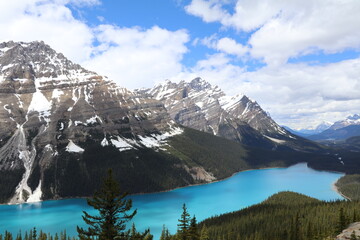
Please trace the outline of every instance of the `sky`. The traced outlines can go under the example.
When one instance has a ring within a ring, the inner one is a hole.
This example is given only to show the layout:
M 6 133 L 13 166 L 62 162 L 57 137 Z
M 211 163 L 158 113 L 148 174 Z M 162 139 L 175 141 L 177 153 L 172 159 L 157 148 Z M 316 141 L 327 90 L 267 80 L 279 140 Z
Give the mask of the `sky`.
M 196 77 L 200 77 L 221 88 L 229 95 L 244 94 L 255 100 L 281 125 L 286 125 L 296 129 L 313 127 L 324 121 L 337 121 L 360 111 L 360 0 L 158 0 L 18 0 L 14 1 L 0 0 L 0 42 L 9 41 L 27 41 L 41 40 L 66 56 L 71 60 L 113 80 L 119 85 L 131 89 L 151 87 L 167 79 L 177 82 L 181 80 L 189 81 Z

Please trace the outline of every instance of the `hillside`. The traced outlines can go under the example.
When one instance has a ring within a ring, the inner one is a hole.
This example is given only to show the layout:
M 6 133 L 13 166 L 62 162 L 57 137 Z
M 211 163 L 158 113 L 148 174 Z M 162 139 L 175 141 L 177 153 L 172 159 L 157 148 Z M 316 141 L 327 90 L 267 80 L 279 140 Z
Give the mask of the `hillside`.
M 166 81 L 157 85 L 150 89 L 142 90 L 138 90 L 139 94 L 146 94 L 153 97 L 158 100 L 163 102 L 172 119 L 179 124 L 195 129 L 206 132 L 253 147 L 259 147 L 274 150 L 279 150 L 313 152 L 323 151 L 323 149 L 320 145 L 298 136 L 294 135 L 277 124 L 268 113 L 264 111 L 258 103 L 243 94 L 239 94 L 235 96 L 227 96 L 218 86 L 214 86 L 202 78 L 196 78 L 189 82 L 183 80 L 179 82 Z
M 356 136 L 360 136 L 360 125 L 350 125 L 345 127 L 333 129 L 331 128 L 324 131 L 319 134 L 309 136 L 308 138 L 315 141 L 327 140 L 328 141 L 344 140 L 348 138 Z
M 292 239 L 290 240 L 304 239 L 308 240 L 315 239 L 323 239 L 336 236 L 349 224 L 360 220 L 360 206 L 358 201 L 346 201 L 326 202 L 317 200 L 297 193 L 289 192 L 282 192 L 272 196 L 268 199 L 261 203 L 242 210 L 210 218 L 205 220 L 200 223 L 201 227 L 205 225 L 212 239 L 222 239 L 227 240 L 242 239 L 246 240 L 251 239 L 267 240 Z M 343 218 L 340 217 L 343 211 Z M 345 220 L 339 222 L 339 219 Z
M 39 200 L 89 196 L 97 188 L 101 178 L 108 168 L 113 168 L 116 179 L 122 183 L 124 190 L 133 193 L 161 191 L 191 184 L 209 182 L 227 177 L 238 171 L 266 166 L 286 166 L 306 159 L 303 153 L 288 153 L 289 148 L 287 144 L 276 144 L 266 150 L 253 147 L 246 147 L 241 144 L 198 131 L 184 128 L 172 120 L 163 103 L 145 94 L 136 93 L 120 87 L 110 80 L 74 63 L 44 43 L 35 41 L 30 43 L 18 42 L 6 42 L 0 44 L 0 120 L 1 124 L 0 139 L 0 203 L 11 203 L 34 202 Z M 310 144 L 307 148 L 316 150 L 317 146 Z M 254 132 L 253 128 L 246 127 L 250 132 Z

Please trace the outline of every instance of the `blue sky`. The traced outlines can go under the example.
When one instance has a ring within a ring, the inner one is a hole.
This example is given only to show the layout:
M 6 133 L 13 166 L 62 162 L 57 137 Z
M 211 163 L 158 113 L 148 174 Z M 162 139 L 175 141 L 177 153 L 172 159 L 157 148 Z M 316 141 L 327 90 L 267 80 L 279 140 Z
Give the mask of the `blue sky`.
M 24 41 L 43 40 L 56 50 L 65 54 L 69 59 L 110 78 L 119 85 L 131 89 L 151 86 L 167 79 L 174 81 L 187 80 L 200 76 L 212 84 L 217 85 L 230 95 L 242 93 L 257 101 L 279 123 L 295 128 L 312 127 L 323 121 L 335 121 L 359 112 L 360 98 L 360 0 L 322 0 L 314 1 L 292 0 L 95 0 L 26 0 L 10 1 L 0 0 L 0 41 Z

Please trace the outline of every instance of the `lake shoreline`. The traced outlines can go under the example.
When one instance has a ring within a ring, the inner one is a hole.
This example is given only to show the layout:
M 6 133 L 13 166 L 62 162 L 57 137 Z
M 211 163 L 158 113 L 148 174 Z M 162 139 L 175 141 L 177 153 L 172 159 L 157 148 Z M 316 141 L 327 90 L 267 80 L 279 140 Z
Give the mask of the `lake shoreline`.
M 286 167 L 282 166 L 283 167 L 265 167 L 249 169 L 239 171 L 235 172 L 229 176 L 224 178 L 215 180 L 210 182 L 192 184 L 184 186 L 177 187 L 166 190 L 151 192 L 144 192 L 140 193 L 128 194 L 128 196 L 134 196 L 151 194 L 155 194 L 174 191 L 179 189 L 204 185 L 220 182 L 231 178 L 240 173 L 244 172 L 257 170 L 272 169 L 282 169 L 290 167 L 299 164 L 308 164 L 305 162 L 300 162 Z M 24 204 L 25 205 L 30 204 L 28 205 L 35 204 L 41 204 L 42 202 L 49 201 L 57 201 L 73 199 L 84 199 L 91 198 L 91 196 L 83 196 L 81 197 L 68 197 L 58 198 L 52 199 L 42 200 L 38 202 L 28 202 L 11 204 L 7 203 L 1 203 L 0 205 L 20 205 Z
M 344 200 L 330 185 L 344 174 L 321 173 L 308 167 L 306 163 L 303 162 L 289 166 L 273 167 L 269 165 L 261 168 L 243 170 L 233 174 L 229 177 L 211 182 L 217 184 L 193 184 L 194 188 L 180 188 L 153 194 L 139 194 L 127 196 L 133 201 L 133 208 L 139 209 L 134 221 L 141 232 L 149 227 L 156 240 L 160 236 L 164 222 L 171 233 L 176 233 L 178 220 L 181 213 L 181 207 L 185 202 L 190 213 L 196 215 L 197 220 L 201 221 L 210 217 L 236 211 L 262 202 L 275 194 L 285 191 L 292 191 L 325 201 L 331 201 L 336 199 Z M 54 234 L 61 229 L 65 229 L 70 236 L 78 236 L 74 226 L 81 226 L 85 223 L 81 219 L 84 210 L 90 214 L 96 214 L 96 210 L 87 204 L 85 198 L 79 197 L 77 198 L 65 198 L 58 200 L 51 200 L 28 204 L 0 206 L 0 225 L 5 227 L 9 231 L 15 234 L 20 230 L 31 229 L 35 223 L 38 229 Z
M 332 189 L 335 191 L 344 198 L 350 201 L 352 201 L 351 198 L 350 198 L 342 193 L 338 188 L 336 185 L 336 184 L 338 181 L 339 180 L 335 181 L 332 185 Z
M 224 178 L 215 180 L 210 182 L 192 184 L 184 186 L 177 187 L 166 190 L 151 192 L 144 192 L 140 193 L 128 194 L 129 197 L 134 196 L 151 194 L 155 194 L 169 192 L 189 187 L 194 187 L 198 186 L 211 184 L 216 183 L 227 180 L 231 178 L 240 173 L 244 172 L 260 170 L 271 169 L 283 169 L 291 167 L 300 164 L 306 164 L 307 167 L 312 169 L 316 171 L 322 171 L 324 170 L 317 170 L 310 167 L 307 162 L 301 162 L 291 165 L 287 166 L 271 167 L 264 167 L 248 169 L 235 172 L 229 176 Z M 68 197 L 42 200 L 38 202 L 31 202 L 19 203 L 11 204 L 5 203 L 0 205 L 23 205 L 41 204 L 42 202 L 49 201 L 57 201 L 75 199 L 84 199 L 91 198 L 91 196 L 84 196 L 80 197 Z M 340 195 L 346 199 L 350 200 L 352 200 L 347 197 L 341 193 L 335 185 L 337 181 L 332 184 L 332 190 L 336 192 Z M 344 174 L 342 172 L 330 171 L 324 171 L 326 172 L 340 173 Z

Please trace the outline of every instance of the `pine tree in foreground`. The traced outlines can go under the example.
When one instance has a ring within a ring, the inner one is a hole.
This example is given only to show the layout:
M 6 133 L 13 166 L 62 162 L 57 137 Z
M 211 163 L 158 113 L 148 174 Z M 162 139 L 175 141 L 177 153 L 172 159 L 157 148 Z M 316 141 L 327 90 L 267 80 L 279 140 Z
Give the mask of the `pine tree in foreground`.
M 190 224 L 190 215 L 187 211 L 187 209 L 185 204 L 184 202 L 182 209 L 183 207 L 183 211 L 181 217 L 178 221 L 179 222 L 178 226 L 178 230 L 177 233 L 178 239 L 183 240 L 187 240 L 189 226 Z
M 118 184 L 114 179 L 110 169 L 106 178 L 105 178 L 101 189 L 94 194 L 93 198 L 88 198 L 87 203 L 99 212 L 99 216 L 93 216 L 84 211 L 83 210 L 84 215 L 82 217 L 84 221 L 88 226 L 87 230 L 77 226 L 77 230 L 80 240 L 86 240 L 95 239 L 102 240 L 127 239 L 127 234 L 125 231 L 127 222 L 133 218 L 137 211 L 135 210 L 129 213 L 132 207 L 132 203 L 131 199 L 126 199 L 127 193 L 122 193 Z
M 201 240 L 210 240 L 207 229 L 205 224 L 204 224 L 201 230 L 200 239 Z
M 169 232 L 168 227 L 167 229 L 165 225 L 163 225 L 162 234 L 161 232 L 160 240 L 170 240 L 171 238 L 171 234 Z
M 188 233 L 188 239 L 191 240 L 199 240 L 200 237 L 198 232 L 197 221 L 195 215 L 194 215 L 190 222 Z

